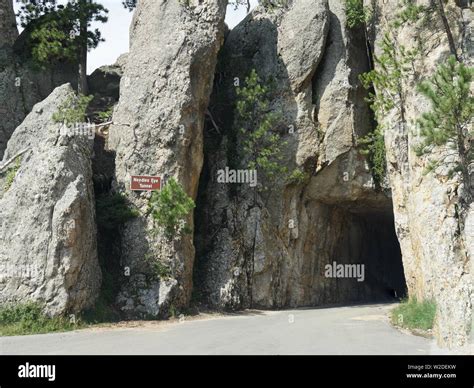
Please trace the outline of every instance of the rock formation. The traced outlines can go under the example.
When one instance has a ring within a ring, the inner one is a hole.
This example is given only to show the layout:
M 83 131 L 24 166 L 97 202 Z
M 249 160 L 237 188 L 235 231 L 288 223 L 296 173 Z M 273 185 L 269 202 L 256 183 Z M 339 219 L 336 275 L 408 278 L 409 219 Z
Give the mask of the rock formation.
M 450 346 L 464 345 L 468 340 L 472 317 L 474 283 L 472 267 L 472 248 L 474 243 L 472 234 L 473 204 L 465 202 L 470 192 L 472 198 L 473 189 L 461 184 L 459 175 L 448 178 L 449 165 L 445 165 L 434 172 L 427 174 L 428 156 L 418 157 L 413 149 L 419 141 L 418 132 L 413 124 L 423 111 L 428 111 L 428 102 L 417 91 L 416 85 L 420 80 L 433 74 L 437 66 L 451 55 L 446 33 L 439 15 L 434 14 L 429 28 L 423 28 L 421 19 L 415 23 L 406 22 L 396 30 L 394 44 L 399 48 L 403 46 L 408 50 L 416 48 L 422 42 L 421 53 L 416 58 L 413 66 L 414 70 L 407 79 L 403 80 L 403 89 L 407 94 L 404 102 L 397 101 L 405 116 L 404 121 L 400 116 L 398 108 L 394 108 L 384 121 L 388 173 L 392 192 L 397 235 L 401 246 L 404 268 L 409 294 L 420 299 L 434 299 L 437 304 L 436 334 L 440 344 Z M 470 22 L 470 12 L 463 11 L 450 0 L 446 10 L 459 53 L 472 67 L 473 51 L 463 47 L 462 41 L 472 41 L 466 28 Z M 401 9 L 394 3 L 376 1 L 373 12 L 376 17 L 373 26 L 372 42 L 375 47 L 375 54 L 379 53 L 381 42 L 385 33 L 392 29 L 388 15 L 397 15 Z
M 126 62 L 127 55 L 123 53 L 117 60 L 116 64 L 103 66 L 95 70 L 88 78 L 89 93 L 95 97 L 110 101 L 114 103 L 118 101 L 120 94 L 120 82 Z
M 12 46 L 18 36 L 18 31 L 16 26 L 15 13 L 14 15 L 13 5 L 12 1 L 8 0 L 1 0 L 0 3 L 0 48 L 7 46 Z
M 34 105 L 44 99 L 58 86 L 68 82 L 73 85 L 77 85 L 77 64 L 63 62 L 40 69 L 32 64 L 31 59 L 24 46 L 30 32 L 25 29 L 19 37 L 11 0 L 3 0 L 0 4 L 0 18 L 1 22 L 0 29 L 0 114 L 3 118 L 0 122 L 0 158 L 2 158 L 9 139 L 15 129 L 32 109 Z
M 438 14 L 432 14 L 428 25 L 420 19 L 393 24 L 403 7 L 403 1 L 365 0 L 372 15 L 366 26 L 349 26 L 344 0 L 289 0 L 282 5 L 257 7 L 230 32 L 224 24 L 227 0 L 140 0 L 132 22 L 130 53 L 116 66 L 100 69 L 89 78 L 97 106 L 116 103 L 120 79 L 120 92 L 107 145 L 106 136 L 95 158 L 96 172 L 106 175 L 100 194 L 109 196 L 111 171 L 116 170 L 111 192 L 124 194 L 130 205 L 141 214 L 120 227 L 110 254 L 116 262 L 119 287 L 116 304 L 126 318 L 166 317 L 189 306 L 192 300 L 217 309 L 276 308 L 387 300 L 404 295 L 437 301 L 436 336 L 442 346 L 465 346 L 472 331 L 474 285 L 473 274 L 474 228 L 473 187 L 467 187 L 458 174 L 448 175 L 448 166 L 427 174 L 428 156 L 417 156 L 414 149 L 420 138 L 412 124 L 430 105 L 415 88 L 420 80 L 430 76 L 451 52 L 444 25 Z M 0 195 L 0 265 L 8 270 L 0 280 L 0 303 L 22 301 L 28 298 L 45 302 L 49 313 L 77 312 L 92 305 L 98 292 L 100 276 L 96 250 L 90 141 L 58 135 L 52 123 L 52 112 L 74 92 L 67 85 L 59 88 L 37 106 L 11 135 L 35 102 L 48 94 L 69 72 L 48 83 L 18 64 L 14 46 L 19 44 L 10 1 L 0 0 L 0 158 L 5 150 L 4 162 L 25 149 L 10 188 Z M 240 90 L 254 69 L 260 83 L 271 86 L 267 110 L 276 113 L 277 123 L 271 129 L 282 140 L 282 159 L 287 171 L 272 179 L 259 173 L 257 188 L 241 183 L 221 183 L 217 174 L 229 168 L 248 168 L 248 160 L 239 160 L 245 140 L 236 113 Z M 176 179 L 198 206 L 187 222 L 193 233 L 171 240 L 154 233 L 155 225 L 148 204 L 152 193 L 130 191 L 131 175 L 149 175 Z M 359 75 L 380 67 L 375 58 L 380 54 L 385 34 L 394 28 L 391 44 L 397 49 L 418 49 L 408 76 L 401 78 L 403 101 L 393 98 L 394 108 L 381 119 L 372 113 Z M 472 13 L 467 1 L 449 0 L 445 8 L 458 56 L 468 65 L 473 66 Z M 374 179 L 371 162 L 361 151 L 364 136 L 374 131 L 378 123 L 383 126 L 387 171 L 385 179 Z M 330 277 L 326 271 L 339 265 L 363 269 L 363 279 Z M 28 269 L 28 276 L 7 275 L 10 267 Z M 7 180 L 3 173 L 0 186 Z
M 124 74 L 122 78 L 120 100 L 113 116 L 114 125 L 110 131 L 110 145 L 116 152 L 116 169 L 117 189 L 126 193 L 131 203 L 141 211 L 142 215 L 125 226 L 122 235 L 122 266 L 130 271 L 130 277 L 124 277 L 122 290 L 117 300 L 122 310 L 129 315 L 148 316 L 166 315 L 171 304 L 176 307 L 185 306 L 189 303 L 192 290 L 192 278 L 194 255 L 192 236 L 185 236 L 179 241 L 161 241 L 151 234 L 153 221 L 147 213 L 149 193 L 131 193 L 129 185 L 131 175 L 149 175 L 176 178 L 191 197 L 196 198 L 203 157 L 202 134 L 205 113 L 212 88 L 212 83 L 217 54 L 223 40 L 226 0 L 191 1 L 187 2 L 156 0 L 144 0 L 138 4 L 131 27 L 131 45 Z M 170 269 L 172 275 L 168 278 L 156 276 L 149 262 L 157 261 Z
M 257 8 L 228 35 L 218 69 L 224 80 L 216 87 L 211 107 L 223 134 L 221 138 L 211 130 L 206 139 L 206 166 L 201 183 L 200 205 L 196 218 L 200 222 L 195 240 L 198 246 L 196 285 L 203 300 L 212 306 L 229 308 L 302 306 L 354 301 L 387 296 L 393 288 L 403 294 L 403 276 L 397 243 L 393 233 L 390 199 L 375 187 L 365 159 L 357 149 L 357 138 L 372 130 L 372 122 L 358 76 L 369 68 L 365 41 L 346 27 L 345 10 L 340 1 L 318 2 L 303 0 L 289 3 L 288 7 L 273 9 Z M 256 201 L 251 190 L 243 189 L 234 194 L 230 186 L 216 182 L 217 171 L 229 165 L 228 152 L 237 146 L 231 136 L 235 129 L 232 114 L 236 98 L 234 84 L 235 77 L 243 81 L 254 67 L 263 81 L 273 77 L 277 88 L 271 108 L 283 114 L 283 127 L 295 129 L 294 134 L 286 130 L 286 166 L 304 171 L 308 178 L 302 183 L 288 183 L 282 175 L 267 200 L 262 196 Z M 367 278 L 362 284 L 353 279 L 329 279 L 325 277 L 325 267 L 333 263 L 365 265 Z
M 15 131 L 9 143 L 2 165 L 23 150 L 29 150 L 18 158 L 18 164 L 14 163 L 14 176 L 10 187 L 4 185 L 6 179 L 0 179 L 0 264 L 2 275 L 0 279 L 0 303 L 23 303 L 29 300 L 43 303 L 46 307 L 46 312 L 52 315 L 68 313 L 77 313 L 93 305 L 99 291 L 101 276 L 97 258 L 96 241 L 95 206 L 92 184 L 91 156 L 92 144 L 88 137 L 62 135 L 52 117 L 60 105 L 67 102 L 73 95 L 72 87 L 68 84 L 58 88 L 44 101 L 35 105 L 32 112 Z

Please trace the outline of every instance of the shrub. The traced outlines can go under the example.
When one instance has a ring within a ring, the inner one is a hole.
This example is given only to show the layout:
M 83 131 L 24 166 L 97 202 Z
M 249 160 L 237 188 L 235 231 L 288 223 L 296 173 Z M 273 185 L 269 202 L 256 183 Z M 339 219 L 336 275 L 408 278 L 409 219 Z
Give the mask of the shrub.
M 153 275 L 155 275 L 158 279 L 163 278 L 169 278 L 171 275 L 171 270 L 168 266 L 158 259 L 157 260 L 153 254 L 149 254 L 145 256 L 145 260 L 147 261 L 151 268 Z
M 365 137 L 361 139 L 362 153 L 368 156 L 375 182 L 381 184 L 386 174 L 386 167 L 383 123 L 386 117 L 392 110 L 396 110 L 398 120 L 402 128 L 406 126 L 405 108 L 407 91 L 403 84 L 404 80 L 411 74 L 414 59 L 418 54 L 417 50 L 408 50 L 402 45 L 397 45 L 394 30 L 384 34 L 380 49 L 380 55 L 374 57 L 376 68 L 370 72 L 362 74 L 360 78 L 363 85 L 369 92 L 368 101 L 377 121 L 377 128 Z
M 369 161 L 373 177 L 375 182 L 381 184 L 386 174 L 386 155 L 385 140 L 383 132 L 379 125 L 375 130 L 364 137 L 360 139 L 361 149 L 361 154 L 366 155 Z
M 167 183 L 162 190 L 153 193 L 149 203 L 151 214 L 158 227 L 155 231 L 162 232 L 167 239 L 172 240 L 178 237 L 183 233 L 190 233 L 191 231 L 186 225 L 186 219 L 189 214 L 195 207 L 195 202 L 186 193 L 181 185 L 172 177 Z
M 365 8 L 363 4 L 363 0 L 345 0 L 346 9 L 347 25 L 350 28 L 355 28 L 364 25 L 370 16 L 370 13 L 367 8 Z
M 17 158 L 14 166 L 9 168 L 7 171 L 5 178 L 4 189 L 4 193 L 8 191 L 12 185 L 19 169 L 21 165 L 21 158 Z
M 297 185 L 302 184 L 309 178 L 309 174 L 305 173 L 306 172 L 299 170 L 301 169 L 296 169 L 288 176 L 287 181 L 287 183 Z
M 86 118 L 86 111 L 90 103 L 94 97 L 92 96 L 87 96 L 80 94 L 80 95 L 72 97 L 67 100 L 60 106 L 58 111 L 53 114 L 53 121 L 57 123 L 62 123 L 66 125 L 71 125 L 84 122 Z

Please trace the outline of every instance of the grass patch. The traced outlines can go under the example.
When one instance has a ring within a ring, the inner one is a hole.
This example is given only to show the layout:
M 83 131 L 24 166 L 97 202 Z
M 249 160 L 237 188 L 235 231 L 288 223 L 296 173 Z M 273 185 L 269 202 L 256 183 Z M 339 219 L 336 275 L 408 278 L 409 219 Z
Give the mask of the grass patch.
M 21 159 L 17 157 L 15 165 L 9 168 L 8 169 L 6 173 L 4 186 L 3 190 L 5 194 L 8 190 L 9 190 L 13 183 L 19 169 L 21 165 Z
M 409 329 L 415 329 L 428 330 L 433 328 L 436 312 L 436 304 L 434 301 L 426 300 L 422 302 L 418 302 L 415 298 L 411 298 L 411 299 L 403 301 L 396 308 L 392 310 L 391 317 L 391 321 L 393 325 Z
M 43 309 L 40 304 L 32 302 L 18 305 L 12 305 L 0 307 L 0 336 L 26 335 L 29 334 L 38 334 L 54 332 L 72 331 L 84 325 L 80 320 L 74 321 L 66 317 L 49 317 L 43 313 Z

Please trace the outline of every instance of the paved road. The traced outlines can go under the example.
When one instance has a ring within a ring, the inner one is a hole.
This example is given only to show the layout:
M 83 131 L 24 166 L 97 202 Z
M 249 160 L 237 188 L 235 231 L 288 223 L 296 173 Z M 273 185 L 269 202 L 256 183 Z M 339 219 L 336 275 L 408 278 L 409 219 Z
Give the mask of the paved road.
M 340 307 L 319 309 L 304 309 L 266 312 L 256 311 L 229 316 L 180 322 L 148 324 L 133 328 L 107 328 L 79 330 L 74 332 L 28 336 L 0 338 L 0 354 L 47 354 L 51 355 L 80 354 L 97 354 L 101 355 L 122 354 L 329 354 L 333 355 L 346 354 L 407 354 L 424 355 L 433 353 L 433 341 L 424 338 L 402 333 L 389 325 L 387 313 L 394 305 L 367 305 L 361 306 Z

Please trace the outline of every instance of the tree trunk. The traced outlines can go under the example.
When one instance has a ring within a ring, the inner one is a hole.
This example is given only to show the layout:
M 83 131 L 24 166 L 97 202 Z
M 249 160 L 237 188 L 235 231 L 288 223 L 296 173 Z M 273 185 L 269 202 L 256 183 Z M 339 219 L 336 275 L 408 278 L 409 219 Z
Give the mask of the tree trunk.
M 88 93 L 87 72 L 87 34 L 88 26 L 87 28 L 86 5 L 80 7 L 81 12 L 80 27 L 80 43 L 81 45 L 79 51 L 79 60 L 78 83 L 78 93 L 85 95 L 89 94 Z M 85 4 L 88 0 L 81 0 L 81 3 Z
M 15 14 L 12 0 L 0 0 L 0 47 L 6 46 L 11 47 L 17 38 L 18 36 L 18 31 L 16 23 Z
M 462 128 L 457 127 L 457 145 L 460 161 L 460 168 L 462 176 L 466 190 L 465 190 L 468 195 L 468 203 L 472 199 L 471 192 L 471 183 L 469 171 L 469 161 L 466 156 L 465 136 L 463 134 Z
M 443 0 L 438 0 L 438 11 L 443 23 L 445 31 L 447 36 L 450 49 L 451 53 L 455 56 L 456 59 L 459 63 L 459 58 L 457 54 L 456 46 L 454 40 L 451 29 L 448 22 L 445 12 L 444 7 Z

